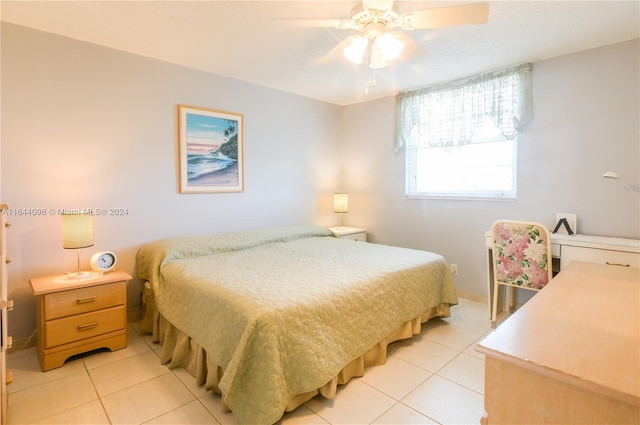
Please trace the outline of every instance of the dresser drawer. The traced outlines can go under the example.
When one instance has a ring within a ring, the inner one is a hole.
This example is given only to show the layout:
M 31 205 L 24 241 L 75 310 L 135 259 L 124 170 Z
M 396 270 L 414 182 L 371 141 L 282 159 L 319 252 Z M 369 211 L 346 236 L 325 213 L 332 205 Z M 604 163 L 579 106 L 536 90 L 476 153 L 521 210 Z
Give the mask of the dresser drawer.
M 44 348 L 49 348 L 85 339 L 115 331 L 124 329 L 126 325 L 126 314 L 124 306 L 120 306 L 83 314 L 49 321 L 44 323 Z
M 125 304 L 126 296 L 126 291 L 125 282 L 116 282 L 114 283 L 101 285 L 66 291 L 47 294 L 43 297 L 43 318 L 45 321 L 74 315 Z
M 611 250 L 569 246 L 561 246 L 561 267 L 564 268 L 572 261 L 579 261 L 596 263 L 611 264 L 636 268 L 640 267 L 640 254 L 637 253 Z

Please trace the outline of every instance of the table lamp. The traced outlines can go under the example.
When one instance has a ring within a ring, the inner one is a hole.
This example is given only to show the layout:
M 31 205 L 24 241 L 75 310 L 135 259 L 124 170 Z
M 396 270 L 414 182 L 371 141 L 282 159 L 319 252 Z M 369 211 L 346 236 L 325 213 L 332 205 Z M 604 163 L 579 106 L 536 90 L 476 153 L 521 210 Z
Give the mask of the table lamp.
M 63 249 L 77 249 L 77 271 L 69 273 L 65 277 L 71 280 L 78 280 L 90 278 L 92 273 L 80 271 L 80 249 L 93 246 L 94 242 L 93 235 L 93 230 L 92 215 L 78 212 L 67 212 L 62 215 Z
M 343 214 L 348 212 L 348 193 L 334 193 L 334 213 L 340 213 L 340 227 L 342 227 L 342 220 Z

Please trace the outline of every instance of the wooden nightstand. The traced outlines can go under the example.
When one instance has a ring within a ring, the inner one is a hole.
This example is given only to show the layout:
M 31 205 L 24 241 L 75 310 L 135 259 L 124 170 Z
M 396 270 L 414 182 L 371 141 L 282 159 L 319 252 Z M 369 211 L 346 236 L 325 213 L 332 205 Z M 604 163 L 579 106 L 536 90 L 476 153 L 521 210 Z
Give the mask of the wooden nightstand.
M 105 347 L 114 350 L 125 348 L 127 344 L 126 327 L 127 316 L 126 305 L 126 282 L 132 278 L 128 273 L 121 271 L 112 271 L 93 279 L 59 283 L 53 281 L 60 276 L 51 276 L 31 279 L 30 283 L 36 299 L 37 348 L 43 372 L 61 366 L 70 356 Z
M 344 227 L 333 227 L 329 228 L 336 236 L 340 238 L 353 240 L 358 241 L 366 242 L 367 240 L 366 233 L 366 229 L 350 227 Z

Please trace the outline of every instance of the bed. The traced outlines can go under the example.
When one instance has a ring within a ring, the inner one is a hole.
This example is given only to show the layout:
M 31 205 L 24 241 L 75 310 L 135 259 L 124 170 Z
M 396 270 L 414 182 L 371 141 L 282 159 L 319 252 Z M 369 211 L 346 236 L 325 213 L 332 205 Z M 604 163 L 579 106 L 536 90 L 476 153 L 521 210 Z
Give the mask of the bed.
M 161 361 L 171 367 L 184 367 L 202 384 L 222 395 L 222 400 L 241 424 L 270 424 L 319 393 L 328 398 L 335 396 L 337 386 L 356 376 L 362 376 L 365 367 L 385 363 L 387 344 L 420 333 L 421 324 L 432 318 L 450 316 L 450 306 L 457 304 L 457 298 L 447 264 L 442 256 L 431 252 L 339 239 L 326 228 L 315 226 L 287 226 L 255 229 L 219 235 L 176 238 L 154 242 L 142 247 L 137 254 L 136 271 L 139 278 L 148 281 L 142 329 L 153 333 L 154 339 L 162 344 Z

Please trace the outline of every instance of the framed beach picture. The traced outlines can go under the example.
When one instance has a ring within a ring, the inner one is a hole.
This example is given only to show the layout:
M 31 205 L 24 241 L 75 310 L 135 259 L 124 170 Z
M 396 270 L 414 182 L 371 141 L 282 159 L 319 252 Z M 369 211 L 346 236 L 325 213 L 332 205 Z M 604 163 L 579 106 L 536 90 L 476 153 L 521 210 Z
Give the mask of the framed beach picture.
M 201 193 L 242 192 L 244 188 L 243 137 L 243 116 L 239 114 L 204 108 L 182 105 L 178 105 L 179 127 L 178 143 L 179 147 L 179 187 L 180 193 Z

